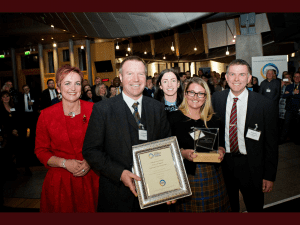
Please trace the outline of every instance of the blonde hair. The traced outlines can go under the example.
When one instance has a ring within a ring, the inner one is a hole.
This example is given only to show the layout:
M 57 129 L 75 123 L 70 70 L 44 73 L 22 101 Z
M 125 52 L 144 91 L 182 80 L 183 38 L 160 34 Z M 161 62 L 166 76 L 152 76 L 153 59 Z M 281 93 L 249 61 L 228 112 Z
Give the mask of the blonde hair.
M 206 99 L 203 105 L 201 106 L 200 111 L 200 119 L 204 121 L 205 126 L 207 129 L 207 121 L 209 121 L 212 117 L 214 113 L 211 102 L 211 97 L 210 90 L 206 82 L 202 79 L 198 77 L 193 77 L 189 79 L 188 78 L 188 82 L 185 87 L 184 92 L 184 98 L 181 104 L 178 109 L 184 114 L 187 115 L 189 111 L 189 108 L 187 103 L 186 94 L 188 89 L 190 85 L 194 83 L 199 85 L 203 87 L 205 89 L 206 95 Z

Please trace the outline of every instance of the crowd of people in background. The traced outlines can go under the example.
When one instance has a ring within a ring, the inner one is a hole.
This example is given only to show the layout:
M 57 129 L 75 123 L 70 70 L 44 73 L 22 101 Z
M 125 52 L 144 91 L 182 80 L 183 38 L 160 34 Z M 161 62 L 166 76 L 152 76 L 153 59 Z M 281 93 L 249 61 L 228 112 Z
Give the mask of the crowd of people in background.
M 65 212 L 80 211 L 84 211 L 84 204 L 88 204 L 87 211 L 95 211 L 97 201 L 93 201 L 92 198 L 98 198 L 96 190 L 99 186 L 90 181 L 93 177 L 99 179 L 97 174 L 89 173 L 90 166 L 82 157 L 81 148 L 76 156 L 63 154 L 59 150 L 57 156 L 52 152 L 48 152 L 49 146 L 58 145 L 56 141 L 64 141 L 57 138 L 56 129 L 50 122 L 51 113 L 49 107 L 55 105 L 55 110 L 63 116 L 81 115 L 84 110 L 79 107 L 88 105 L 91 109 L 83 115 L 83 123 L 88 122 L 92 111 L 91 103 L 110 102 L 104 105 L 110 106 L 111 102 L 107 99 L 114 98 L 117 102 L 121 97 L 116 97 L 124 92 L 129 93 L 134 92 L 127 82 L 130 81 L 127 74 L 115 77 L 109 86 L 103 82 L 100 77 L 96 76 L 92 86 L 89 81 L 83 78 L 81 71 L 75 68 L 67 67 L 68 73 L 75 74 L 76 81 L 68 75 L 63 77 L 62 68 L 58 70 L 56 84 L 53 79 L 47 80 L 47 88 L 39 95 L 31 90 L 27 84 L 22 87 L 23 94 L 15 90 L 11 81 L 6 81 L 1 90 L 0 119 L 0 143 L 3 150 L 4 162 L 0 171 L 10 171 L 3 173 L 2 188 L 6 180 L 15 178 L 17 173 L 17 167 L 25 167 L 25 175 L 31 176 L 29 159 L 34 153 L 34 147 L 39 160 L 47 167 L 57 168 L 62 165 L 70 173 L 66 174 L 63 170 L 52 169 L 53 175 L 57 173 L 61 176 L 69 177 L 74 175 L 84 177 L 79 181 L 75 179 L 73 183 L 88 182 L 90 194 L 83 194 L 84 190 L 77 190 L 72 199 L 77 201 L 71 204 L 65 199 L 63 203 L 49 201 L 51 178 L 47 178 L 46 184 L 43 188 L 43 203 L 40 208 L 45 211 L 60 211 L 61 204 L 66 204 Z M 145 78 L 145 86 L 141 94 L 162 103 L 170 124 L 170 129 L 164 137 L 171 135 L 177 136 L 183 157 L 187 160 L 186 166 L 191 184 L 197 187 L 198 184 L 194 184 L 204 172 L 210 174 L 207 179 L 213 179 L 216 186 L 212 188 L 224 194 L 221 201 L 212 208 L 201 207 L 201 200 L 196 204 L 195 208 L 191 206 L 201 192 L 196 188 L 196 195 L 188 201 L 182 200 L 176 211 L 230 211 L 229 201 L 226 193 L 224 179 L 218 166 L 212 165 L 203 165 L 192 163 L 191 151 L 193 143 L 186 142 L 182 133 L 186 128 L 185 120 L 190 119 L 192 123 L 201 126 L 221 126 L 213 115 L 211 96 L 222 96 L 216 93 L 233 90 L 233 85 L 241 85 L 229 79 L 227 71 L 204 73 L 200 68 L 197 74 L 191 75 L 190 71 L 178 72 L 174 67 L 154 74 Z M 259 84 L 258 78 L 253 75 L 244 80 L 247 91 L 256 93 L 272 101 L 278 113 L 278 132 L 281 144 L 292 139 L 296 144 L 300 144 L 299 138 L 300 112 L 300 96 L 299 92 L 300 72 L 292 74 L 286 71 L 282 72 L 282 79 L 278 78 L 275 70 L 269 69 L 266 73 L 266 79 Z M 79 133 L 75 133 L 71 141 L 71 146 L 73 141 L 82 147 L 84 139 L 77 143 Z M 220 158 L 224 158 L 225 144 L 220 142 Z M 75 184 L 68 183 L 66 187 L 58 189 L 64 193 L 66 188 L 73 193 L 71 186 Z M 70 132 L 75 124 L 70 119 L 66 132 Z M 71 89 L 78 98 L 73 101 L 70 96 Z M 45 123 L 54 134 L 45 132 Z M 89 198 L 89 202 L 82 202 L 81 196 Z M 52 191 L 51 195 L 54 199 L 59 193 Z M 84 123 L 84 128 L 80 128 L 84 134 L 87 128 Z M 44 142 L 44 134 L 48 135 L 48 141 Z M 37 120 L 40 133 L 36 134 Z M 62 104 L 64 108 L 59 108 L 58 102 Z M 137 69 L 144 68 L 142 63 Z M 38 141 L 35 147 L 35 137 Z M 53 142 L 51 135 L 56 138 Z M 139 59 L 132 58 L 140 63 Z M 70 86 L 74 85 L 74 91 Z M 213 197 L 207 194 L 207 198 Z M 210 121 L 207 125 L 206 119 Z

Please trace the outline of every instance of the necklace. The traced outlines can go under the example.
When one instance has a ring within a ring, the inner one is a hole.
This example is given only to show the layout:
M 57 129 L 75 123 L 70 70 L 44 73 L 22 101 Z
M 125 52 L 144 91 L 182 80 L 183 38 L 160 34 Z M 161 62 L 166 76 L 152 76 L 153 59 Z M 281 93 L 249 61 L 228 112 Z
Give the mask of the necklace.
M 75 116 L 75 112 L 71 112 L 67 114 L 70 116 L 72 117 L 70 118 L 74 118 Z

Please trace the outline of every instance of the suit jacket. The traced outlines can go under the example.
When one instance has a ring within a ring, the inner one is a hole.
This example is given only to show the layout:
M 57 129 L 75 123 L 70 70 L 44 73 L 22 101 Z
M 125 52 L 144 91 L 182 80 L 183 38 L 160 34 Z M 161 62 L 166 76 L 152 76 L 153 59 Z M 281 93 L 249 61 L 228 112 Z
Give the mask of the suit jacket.
M 30 99 L 33 100 L 34 100 L 32 107 L 34 113 L 35 111 L 35 114 L 38 110 L 38 98 L 32 93 L 30 93 Z M 25 112 L 25 104 L 24 95 L 26 94 L 22 94 L 20 100 L 20 110 L 23 112 Z
M 259 90 L 259 93 L 263 95 L 272 100 L 277 101 L 277 105 L 278 104 L 281 93 L 281 84 L 280 80 L 276 79 L 271 80 L 271 82 L 267 82 L 269 81 L 266 79 L 261 83 Z M 270 87 L 271 92 L 267 92 L 267 88 L 268 90 Z
M 285 109 L 288 111 L 298 112 L 298 111 L 300 107 L 300 94 L 295 94 L 294 96 L 293 92 L 295 88 L 296 85 L 294 83 L 289 85 L 288 85 L 285 90 L 285 92 L 289 92 L 288 94 L 284 94 L 283 93 L 282 98 L 286 98 L 286 105 Z M 300 89 L 300 84 L 299 87 Z
M 133 161 L 131 137 L 129 123 L 137 129 L 137 125 L 134 120 L 127 120 L 127 116 L 126 108 L 127 106 L 121 94 L 105 101 L 101 101 L 95 104 L 91 115 L 85 138 L 82 152 L 84 157 L 92 168 L 93 168 L 101 173 L 99 184 L 99 198 L 98 211 L 131 211 L 135 197 L 132 193 L 129 188 L 124 186 L 120 179 L 123 170 L 127 170 L 131 171 L 133 165 Z M 143 96 L 142 103 L 142 120 L 144 114 L 146 118 L 147 134 L 147 141 L 152 141 L 165 138 L 171 135 L 170 127 L 166 117 L 163 104 L 149 97 Z
M 263 179 L 271 181 L 275 181 L 278 162 L 278 127 L 277 129 L 278 114 L 275 102 L 255 92 L 249 91 L 246 118 L 244 136 L 250 171 L 256 187 L 261 189 Z M 228 95 L 230 90 L 225 90 L 221 92 L 215 92 L 212 98 L 212 102 L 214 110 L 221 119 L 222 129 L 225 130 L 226 110 L 226 104 Z M 255 128 L 256 123 L 258 126 L 258 130 L 262 132 L 258 141 L 245 137 L 249 128 Z
M 42 93 L 41 100 L 41 110 L 46 108 L 52 105 L 51 98 L 49 90 L 49 88 L 45 89 Z M 56 96 L 58 93 L 56 89 L 55 88 Z

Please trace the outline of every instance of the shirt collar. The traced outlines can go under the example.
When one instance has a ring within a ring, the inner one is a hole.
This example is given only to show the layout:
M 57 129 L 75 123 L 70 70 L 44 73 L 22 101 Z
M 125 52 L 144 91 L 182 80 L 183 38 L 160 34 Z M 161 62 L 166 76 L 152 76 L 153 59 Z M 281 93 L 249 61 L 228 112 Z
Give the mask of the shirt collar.
M 247 97 L 248 93 L 248 91 L 246 87 L 243 92 L 238 96 L 235 96 L 230 89 L 229 96 L 231 99 L 236 98 L 238 98 L 238 100 L 242 100 L 242 101 Z
M 142 100 L 143 95 L 141 95 L 141 97 L 137 100 L 135 100 L 126 95 L 123 91 L 122 94 L 124 100 L 127 104 L 130 109 L 135 102 L 137 102 L 139 103 L 140 106 L 142 102 Z

